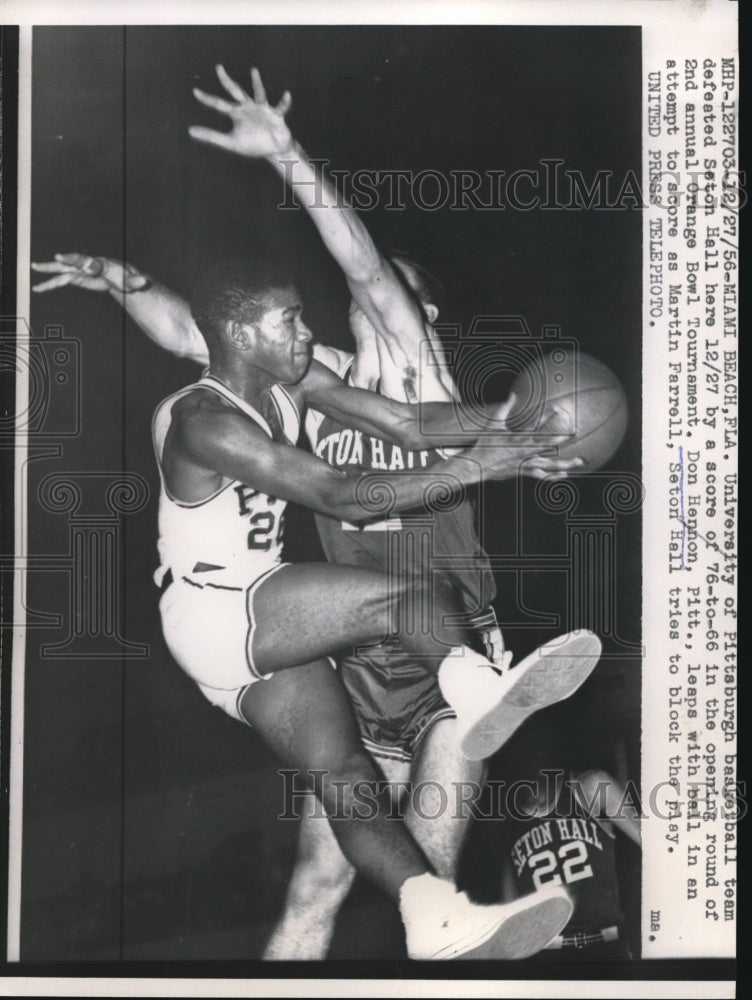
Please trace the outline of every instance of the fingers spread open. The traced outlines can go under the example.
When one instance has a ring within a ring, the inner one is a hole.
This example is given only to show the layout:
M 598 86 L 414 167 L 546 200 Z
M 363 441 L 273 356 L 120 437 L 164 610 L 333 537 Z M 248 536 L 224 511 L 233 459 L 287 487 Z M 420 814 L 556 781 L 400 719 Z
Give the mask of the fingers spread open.
M 70 272 L 68 273 L 60 274 L 39 284 L 32 286 L 32 291 L 37 292 L 43 292 L 62 287 L 71 283 L 75 273 Z
M 221 113 L 230 115 L 234 110 L 236 106 L 221 98 L 216 97 L 205 92 L 197 88 L 193 88 L 193 93 L 197 100 L 209 107 Z
M 267 95 L 258 69 L 254 67 L 251 70 L 251 76 L 254 100 L 259 103 L 267 103 Z
M 232 142 L 230 133 L 224 133 L 201 126 L 191 126 L 188 130 L 190 136 L 195 139 L 224 149 L 232 149 Z
M 571 437 L 569 434 L 555 433 L 542 429 L 533 435 L 527 435 L 526 439 L 531 450 L 547 451 L 560 445 L 570 442 Z
M 292 104 L 292 97 L 289 91 L 285 91 L 275 109 L 277 113 L 284 117 L 289 110 Z
M 54 262 L 31 263 L 32 269 L 39 272 L 59 274 L 62 273 L 76 271 L 75 267 L 54 261 Z
M 59 262 L 77 267 L 81 267 L 87 259 L 87 255 L 77 252 L 72 252 L 70 253 L 54 254 L 54 259 Z
M 496 407 L 496 411 L 493 418 L 498 421 L 505 420 L 514 406 L 517 400 L 515 393 L 510 393 L 509 397 L 503 402 Z
M 569 471 L 581 467 L 584 463 L 581 458 L 564 459 L 553 457 L 546 457 L 538 455 L 529 460 L 529 464 L 537 468 L 554 471 Z
M 541 479 L 555 479 L 557 480 L 567 478 L 569 474 L 567 471 L 554 471 L 535 467 L 530 470 L 529 474 L 532 478 Z
M 249 96 L 241 86 L 236 81 L 232 79 L 221 64 L 216 66 L 216 71 L 219 81 L 228 93 L 237 101 L 242 103 L 250 99 Z

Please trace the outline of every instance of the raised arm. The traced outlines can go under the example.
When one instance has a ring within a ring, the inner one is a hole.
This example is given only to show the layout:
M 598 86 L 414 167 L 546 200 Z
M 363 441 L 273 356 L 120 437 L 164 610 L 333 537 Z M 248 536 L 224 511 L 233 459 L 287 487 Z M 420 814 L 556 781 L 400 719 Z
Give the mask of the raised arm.
M 378 391 L 389 398 L 410 403 L 436 401 L 448 402 L 459 397 L 441 345 L 430 324 L 426 323 L 423 338 L 418 339 L 418 330 L 397 340 L 384 336 L 353 297 L 349 315 L 350 326 L 356 345 L 356 360 L 352 373 L 356 385 L 372 388 L 378 382 Z
M 361 219 L 339 193 L 324 173 L 318 172 L 288 128 L 285 117 L 292 103 L 287 91 L 276 106 L 270 107 L 258 70 L 251 70 L 253 98 L 219 66 L 217 70 L 219 80 L 233 101 L 215 97 L 197 89 L 193 92 L 200 102 L 230 118 L 232 129 L 226 133 L 195 125 L 189 131 L 194 138 L 247 157 L 266 159 L 283 178 L 316 225 L 325 244 L 343 271 L 356 302 L 373 326 L 376 334 L 383 391 L 388 395 L 408 401 L 447 400 L 453 398 L 453 385 L 443 359 L 443 353 L 417 300 L 393 266 L 376 247 Z
M 31 288 L 35 292 L 45 292 L 64 287 L 78 287 L 91 291 L 108 292 L 124 309 L 153 342 L 170 353 L 191 360 L 205 368 L 209 362 L 208 349 L 201 333 L 193 320 L 188 302 L 175 292 L 142 273 L 131 264 L 104 257 L 93 257 L 78 253 L 56 254 L 52 262 L 32 263 L 34 271 L 53 276 Z M 342 366 L 349 353 L 322 344 L 313 344 L 314 357 L 334 370 Z
M 193 321 L 188 303 L 178 295 L 139 271 L 131 264 L 104 257 L 93 257 L 78 253 L 56 254 L 52 262 L 32 263 L 34 271 L 53 276 L 32 287 L 38 293 L 64 287 L 79 287 L 90 291 L 107 292 L 119 303 L 150 339 L 165 350 L 203 365 L 208 364 L 208 352 L 203 337 Z

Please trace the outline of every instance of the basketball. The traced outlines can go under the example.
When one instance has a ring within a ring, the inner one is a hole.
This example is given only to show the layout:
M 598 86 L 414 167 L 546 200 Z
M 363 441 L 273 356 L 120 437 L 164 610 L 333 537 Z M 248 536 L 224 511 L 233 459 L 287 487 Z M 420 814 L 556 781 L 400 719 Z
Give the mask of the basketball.
M 605 464 L 617 450 L 623 439 L 627 427 L 628 409 L 624 391 L 617 377 L 604 363 L 589 355 L 562 348 L 555 348 L 551 352 L 534 360 L 515 377 L 511 390 L 517 397 L 508 419 L 510 429 L 522 431 L 544 431 L 557 434 L 568 434 L 570 439 L 559 445 L 558 453 L 561 458 L 582 458 L 585 470 L 594 470 Z M 549 420 L 553 405 L 563 412 Z

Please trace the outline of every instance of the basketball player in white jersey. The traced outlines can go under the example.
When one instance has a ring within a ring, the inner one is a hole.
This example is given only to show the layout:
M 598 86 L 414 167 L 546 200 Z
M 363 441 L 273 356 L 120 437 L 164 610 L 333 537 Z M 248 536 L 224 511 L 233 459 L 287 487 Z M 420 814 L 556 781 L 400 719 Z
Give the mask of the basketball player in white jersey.
M 424 857 L 404 827 L 389 822 L 389 792 L 377 789 L 378 772 L 363 749 L 344 690 L 325 656 L 331 652 L 397 632 L 422 666 L 438 673 L 444 695 L 457 713 L 468 754 L 484 756 L 496 748 L 529 712 L 509 692 L 515 688 L 465 645 L 462 630 L 448 624 L 454 606 L 438 585 L 430 595 L 419 593 L 411 580 L 396 581 L 366 570 L 325 564 L 287 565 L 280 563 L 285 500 L 294 500 L 341 519 L 358 520 L 369 514 L 368 490 L 386 494 L 394 511 L 424 503 L 426 482 L 422 473 L 349 477 L 296 448 L 299 415 L 308 404 L 407 448 L 458 443 L 457 422 L 453 405 L 425 404 L 419 417 L 411 408 L 347 386 L 311 358 L 311 334 L 302 319 L 300 299 L 287 278 L 262 266 L 254 276 L 247 265 L 220 267 L 204 276 L 195 292 L 191 311 L 210 348 L 209 375 L 161 404 L 155 416 L 155 443 L 163 485 L 160 503 L 160 576 L 173 575 L 160 603 L 164 634 L 172 655 L 214 703 L 256 728 L 285 765 L 307 774 L 327 771 L 316 792 L 327 811 L 345 815 L 331 824 L 347 860 L 401 903 L 411 956 L 535 953 L 570 908 L 566 894 L 522 900 L 515 911 L 479 911 L 465 901 L 457 909 L 455 887 L 430 875 Z M 466 456 L 449 459 L 440 474 L 451 490 L 487 474 L 501 478 L 518 473 L 519 450 L 476 446 Z M 593 663 L 575 656 L 577 639 L 564 656 L 534 662 L 533 671 L 555 666 L 551 684 L 580 685 Z M 407 621 L 416 607 L 428 607 L 432 627 L 413 631 L 394 626 Z M 358 789 L 371 790 L 373 807 L 364 818 Z M 526 444 L 536 464 L 539 445 Z
M 279 526 L 280 504 L 275 498 L 265 500 L 254 488 L 237 486 L 233 491 L 224 490 L 224 507 L 232 508 L 236 500 L 242 512 L 249 515 L 252 526 L 248 535 L 248 545 L 265 555 L 257 555 L 257 566 L 263 574 L 265 567 L 271 575 L 275 568 L 274 545 L 272 540 Z M 295 428 L 294 397 L 277 387 L 270 389 L 266 397 L 278 434 L 285 431 L 289 439 L 294 434 Z M 197 589 L 202 586 L 204 590 L 211 589 L 232 588 L 234 581 L 226 574 L 216 575 L 217 565 L 197 558 L 193 568 L 194 578 L 183 575 L 182 580 Z M 171 531 L 167 530 L 162 540 L 163 565 L 169 565 L 172 572 L 191 562 L 191 554 L 185 552 L 182 545 L 171 546 L 169 540 Z M 208 528 L 212 522 L 211 502 L 194 503 L 190 508 L 178 507 L 178 510 L 190 510 L 191 523 L 197 525 L 202 521 L 206 522 Z M 155 423 L 156 446 L 160 449 L 167 436 L 166 426 L 170 423 L 164 407 L 157 416 Z M 145 287 L 141 277 L 132 271 L 125 271 L 123 276 L 128 275 L 129 283 L 128 292 Z M 203 384 L 213 392 L 226 393 L 223 387 L 211 378 Z M 197 677 L 202 688 L 213 700 L 217 700 L 216 692 L 210 684 L 207 692 L 207 686 Z M 184 537 L 180 529 L 175 529 L 172 533 L 173 537 Z M 254 590 L 250 588 L 248 600 L 252 603 Z M 270 421 L 265 430 L 275 433 Z M 158 293 L 153 289 L 148 292 L 152 298 Z M 192 529 L 201 535 L 202 527 Z M 221 538 L 216 551 L 222 551 Z M 167 519 L 178 521 L 173 510 L 173 516 Z M 233 715 L 237 706 L 228 708 Z M 318 823 L 319 828 L 327 829 L 325 824 Z M 258 418 L 258 413 L 252 411 L 251 416 Z M 212 653 L 217 652 L 217 647 L 213 644 Z M 73 279 L 66 283 L 80 283 Z M 401 385 L 404 387 L 406 381 L 403 377 Z M 176 658 L 180 661 L 180 655 L 176 652 Z M 224 523 L 228 523 L 228 518 L 223 518 Z M 96 282 L 96 276 L 90 279 Z M 186 645 L 195 645 L 192 641 Z M 216 499 L 221 499 L 221 492 Z M 205 574 L 199 579 L 198 574 Z M 549 464 L 546 468 L 554 468 Z M 237 497 L 231 496 L 232 491 Z
M 398 902 L 406 926 L 408 954 L 415 959 L 469 956 L 521 957 L 535 953 L 560 930 L 572 912 L 567 894 L 558 890 L 490 908 L 474 907 L 452 884 L 431 874 L 426 860 L 404 826 L 387 818 L 391 809 L 388 792 L 378 787 L 378 773 L 362 746 L 344 689 L 326 657 L 336 650 L 385 637 L 413 603 L 430 609 L 432 628 L 399 634 L 421 665 L 438 674 L 444 695 L 455 710 L 469 755 L 493 752 L 531 711 L 516 694 L 525 687 L 496 674 L 486 659 L 467 648 L 462 631 L 449 624 L 454 607 L 439 586 L 432 595 L 416 593 L 410 581 L 398 582 L 367 570 L 323 564 L 291 565 L 280 562 L 285 501 L 293 500 L 350 522 L 374 513 L 368 494 L 373 476 L 349 477 L 294 446 L 300 414 L 309 403 L 331 417 L 349 419 L 365 433 L 376 433 L 412 449 L 467 441 L 451 404 L 426 404 L 421 411 L 345 385 L 311 357 L 311 334 L 302 319 L 300 297 L 285 275 L 243 265 L 218 268 L 199 283 L 191 309 L 210 350 L 210 370 L 204 378 L 160 403 L 154 418 L 154 438 L 162 483 L 159 518 L 161 613 L 165 639 L 174 658 L 210 700 L 233 717 L 255 727 L 283 763 L 305 776 L 325 772 L 313 788 L 327 811 L 344 814 L 331 824 L 345 857 Z M 443 464 L 440 478 L 453 490 L 487 475 L 503 478 L 517 475 L 522 455 L 540 472 L 571 467 L 568 463 L 536 456 L 541 444 L 516 435 L 513 445 L 477 446 Z M 568 695 L 592 671 L 592 657 L 579 657 L 576 638 L 558 653 L 532 661 L 531 672 L 546 674 L 559 697 Z M 422 473 L 378 474 L 376 493 L 396 511 L 424 503 L 426 482 Z M 368 789 L 370 811 L 360 812 L 362 789 Z
M 285 98 L 282 111 L 269 109 L 259 72 L 252 71 L 252 99 L 219 67 L 219 80 L 238 105 L 234 108 L 198 90 L 194 95 L 209 107 L 230 115 L 234 129 L 229 135 L 199 128 L 190 130 L 194 137 L 248 156 L 266 148 L 267 158 L 308 211 L 323 240 L 345 276 L 353 296 L 349 319 L 356 346 L 355 358 L 333 352 L 321 359 L 351 383 L 403 401 L 452 400 L 456 393 L 432 326 L 438 316 L 435 278 L 404 256 L 389 261 L 378 251 L 359 217 L 340 198 L 325 173 L 317 173 L 302 148 L 280 124 L 290 97 Z M 480 788 L 484 767 L 461 754 L 456 737 L 456 722 L 433 677 L 417 669 L 408 651 L 393 640 L 343 658 L 339 669 L 353 704 L 363 741 L 386 777 L 398 788 L 420 789 L 421 802 L 416 805 L 411 794 L 404 794 L 405 820 L 437 872 L 450 879 L 456 878 L 460 849 L 469 824 L 469 809 L 441 807 L 439 788 L 453 798 L 458 788 Z M 359 565 L 385 572 L 431 576 L 433 559 L 448 556 L 468 568 L 443 571 L 454 588 L 457 604 L 477 633 L 481 646 L 499 665 L 504 648 L 490 603 L 495 594 L 493 574 L 478 541 L 472 502 L 468 499 L 426 518 L 394 517 L 369 524 L 367 532 L 317 514 L 317 525 L 327 559 L 333 563 Z M 326 825 L 309 812 L 302 817 L 298 851 L 284 910 L 264 953 L 267 959 L 324 959 L 331 943 L 337 913 L 347 895 L 355 874 Z M 354 428 L 310 411 L 306 426 L 314 452 L 336 466 L 363 469 L 420 466 L 436 459 L 436 453 L 403 453 L 385 441 L 360 436 Z

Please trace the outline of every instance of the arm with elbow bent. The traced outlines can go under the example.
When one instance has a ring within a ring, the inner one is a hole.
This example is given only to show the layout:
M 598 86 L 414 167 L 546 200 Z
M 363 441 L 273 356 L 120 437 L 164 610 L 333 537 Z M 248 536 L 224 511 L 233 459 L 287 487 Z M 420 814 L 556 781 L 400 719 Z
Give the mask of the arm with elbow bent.
M 523 473 L 538 478 L 549 475 L 564 475 L 582 463 L 579 459 L 564 459 L 540 453 L 565 441 L 567 436 L 541 436 L 509 431 L 506 427 L 506 416 L 515 401 L 513 397 L 502 403 L 479 407 L 473 415 L 482 425 L 469 430 L 462 420 L 457 403 L 406 404 L 369 391 L 348 386 L 328 369 L 314 361 L 299 387 L 307 404 L 335 419 L 375 437 L 383 438 L 408 450 L 415 451 L 445 446 L 466 447 L 474 441 L 474 446 L 463 456 L 479 463 L 488 478 L 504 478 Z M 551 419 L 557 416 L 554 408 Z
M 173 422 L 165 447 L 182 462 L 206 475 L 238 480 L 254 488 L 343 520 L 354 521 L 385 516 L 389 513 L 424 505 L 438 487 L 452 492 L 489 478 L 499 480 L 513 478 L 519 474 L 524 448 L 478 447 L 443 462 L 438 472 L 369 472 L 349 477 L 320 459 L 296 447 L 272 441 L 253 420 L 203 393 L 190 393 L 174 405 Z M 536 448 L 529 445 L 526 451 L 533 457 Z
M 190 393 L 173 406 L 173 421 L 165 445 L 165 454 L 170 453 L 171 463 L 198 470 L 206 482 L 207 474 L 217 479 L 210 487 L 217 488 L 223 478 L 238 480 L 255 489 L 310 508 L 317 512 L 352 522 L 422 505 L 437 479 L 436 473 L 365 473 L 349 476 L 320 459 L 296 447 L 271 440 L 250 418 L 201 393 Z M 451 491 L 479 481 L 484 473 L 481 463 L 465 457 L 450 460 L 442 464 L 440 480 Z M 509 477 L 517 473 L 510 460 L 507 471 Z M 186 501 L 197 499 L 185 496 Z

